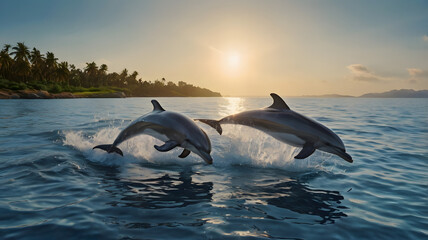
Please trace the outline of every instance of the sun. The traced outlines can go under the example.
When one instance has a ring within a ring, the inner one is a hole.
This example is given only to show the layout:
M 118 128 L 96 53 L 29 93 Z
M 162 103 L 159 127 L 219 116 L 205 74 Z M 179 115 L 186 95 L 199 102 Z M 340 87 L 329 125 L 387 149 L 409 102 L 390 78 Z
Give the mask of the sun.
M 235 69 L 239 67 L 241 63 L 241 56 L 236 52 L 232 52 L 227 55 L 227 63 L 229 67 Z
M 213 54 L 213 70 L 218 71 L 225 77 L 230 78 L 237 79 L 245 75 L 245 71 L 248 66 L 248 54 L 240 48 L 229 48 L 228 50 L 224 50 L 224 48 L 217 48 L 213 46 L 209 46 L 209 48 Z

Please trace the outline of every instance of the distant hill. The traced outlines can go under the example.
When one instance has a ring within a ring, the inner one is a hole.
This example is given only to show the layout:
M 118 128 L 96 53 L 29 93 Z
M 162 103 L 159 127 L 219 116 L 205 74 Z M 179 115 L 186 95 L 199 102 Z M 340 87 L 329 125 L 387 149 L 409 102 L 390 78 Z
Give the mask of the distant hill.
M 410 89 L 402 89 L 398 90 L 394 90 L 386 92 L 380 93 L 368 93 L 360 96 L 360 98 L 428 98 L 428 90 L 421 90 L 417 91 Z
M 421 90 L 417 91 L 412 89 L 402 89 L 398 90 L 393 90 L 385 92 L 379 93 L 368 93 L 357 97 L 359 98 L 428 98 L 428 90 Z M 355 96 L 346 95 L 334 94 L 325 94 L 323 95 L 310 95 L 296 96 L 294 97 L 315 98 L 355 98 Z
M 333 94 L 326 94 L 322 95 L 304 95 L 300 97 L 304 97 L 311 98 L 311 97 L 318 98 L 353 98 L 354 96 L 347 95 Z

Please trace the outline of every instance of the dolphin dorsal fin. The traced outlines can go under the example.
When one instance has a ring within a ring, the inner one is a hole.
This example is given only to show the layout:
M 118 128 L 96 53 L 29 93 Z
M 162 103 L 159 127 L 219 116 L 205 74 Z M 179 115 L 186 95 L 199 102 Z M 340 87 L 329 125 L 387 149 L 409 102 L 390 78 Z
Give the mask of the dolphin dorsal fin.
M 269 95 L 273 98 L 273 102 L 274 101 L 272 105 L 267 108 L 280 109 L 285 109 L 290 110 L 290 108 L 288 106 L 281 97 L 274 93 L 272 93 Z
M 153 105 L 153 111 L 165 111 L 165 109 L 163 109 L 163 108 L 159 103 L 157 100 L 151 100 L 151 102 Z

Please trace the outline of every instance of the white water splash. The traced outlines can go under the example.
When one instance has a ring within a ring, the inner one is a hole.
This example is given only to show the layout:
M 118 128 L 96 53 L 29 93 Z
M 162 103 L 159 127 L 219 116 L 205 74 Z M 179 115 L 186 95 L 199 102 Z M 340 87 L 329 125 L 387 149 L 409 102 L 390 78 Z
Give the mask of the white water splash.
M 169 164 L 173 163 L 184 164 L 195 163 L 203 161 L 196 156 L 190 156 L 184 160 L 177 157 L 181 152 L 179 148 L 173 150 L 166 153 L 161 153 L 155 150 L 153 146 L 162 144 L 162 141 L 146 135 L 137 136 L 122 143 L 119 147 L 124 153 L 123 157 L 117 154 L 108 154 L 104 151 L 99 149 L 93 149 L 94 146 L 102 144 L 108 144 L 113 142 L 120 132 L 122 128 L 114 127 L 100 129 L 97 133 L 91 136 L 85 136 L 82 131 L 71 131 L 63 132 L 64 136 L 64 140 L 63 143 L 76 149 L 82 153 L 88 160 L 100 164 L 110 166 L 120 166 L 129 163 L 146 162 L 160 164 Z
M 294 159 L 294 156 L 298 154 L 301 148 L 296 148 L 283 143 L 260 131 L 248 127 L 232 125 L 223 125 L 224 132 L 222 136 L 218 135 L 215 131 L 205 126 L 201 126 L 207 133 L 210 137 L 212 144 L 212 156 L 214 160 L 213 166 L 226 167 L 234 165 L 246 165 L 265 168 L 275 168 L 298 172 L 318 169 L 319 170 L 323 168 L 323 163 L 327 160 L 331 160 L 330 154 L 323 154 L 318 151 L 309 158 L 301 160 Z M 201 158 L 193 153 L 184 159 L 177 158 L 183 149 L 177 148 L 165 153 L 156 151 L 153 146 L 162 144 L 162 141 L 156 139 L 150 136 L 144 135 L 137 136 L 122 143 L 119 147 L 124 152 L 124 157 L 114 154 L 109 154 L 99 149 L 92 150 L 95 145 L 112 143 L 118 135 L 123 127 L 114 127 L 110 127 L 101 129 L 93 135 L 87 136 L 81 131 L 65 131 L 63 144 L 74 148 L 79 151 L 90 161 L 109 166 L 120 166 L 128 163 L 147 162 L 161 165 L 166 164 L 193 165 L 196 164 L 205 164 Z
M 305 159 L 294 159 L 301 149 L 286 144 L 277 140 L 261 131 L 244 126 L 236 125 L 223 125 L 223 135 L 219 136 L 211 137 L 213 144 L 213 157 L 217 165 L 248 165 L 266 168 L 272 168 L 283 169 L 289 171 L 298 172 L 318 169 L 322 168 L 323 162 L 319 159 L 328 159 L 329 157 L 325 158 L 324 154 L 316 153 L 310 157 Z M 209 135 L 217 133 L 212 130 L 206 129 Z

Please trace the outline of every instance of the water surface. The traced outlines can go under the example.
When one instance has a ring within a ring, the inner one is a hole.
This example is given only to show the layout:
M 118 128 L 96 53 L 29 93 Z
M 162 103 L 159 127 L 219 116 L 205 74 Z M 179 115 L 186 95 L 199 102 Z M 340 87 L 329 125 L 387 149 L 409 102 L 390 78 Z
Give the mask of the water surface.
M 259 131 L 247 127 L 225 125 L 222 137 L 207 125 L 196 123 L 208 133 L 212 143 L 214 164 L 208 165 L 194 153 L 183 159 L 178 158 L 179 149 L 164 153 L 157 152 L 152 146 L 161 142 L 149 136 L 139 136 L 120 145 L 125 157 L 92 150 L 96 144 L 111 143 L 120 131 L 136 118 L 152 110 L 149 97 L 119 99 L 1 100 L 0 108 L 0 239 L 321 239 L 426 239 L 428 235 L 428 174 L 428 101 L 424 99 L 335 99 L 291 98 L 285 100 L 292 109 L 319 121 L 333 130 L 341 137 L 355 162 L 350 164 L 336 156 L 316 151 L 312 156 L 304 160 L 293 159 L 300 149 L 288 146 Z M 157 98 L 165 109 L 180 112 L 192 118 L 218 118 L 244 110 L 270 106 L 270 98 Z

